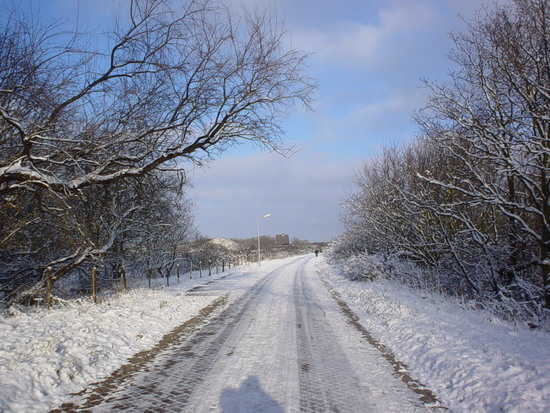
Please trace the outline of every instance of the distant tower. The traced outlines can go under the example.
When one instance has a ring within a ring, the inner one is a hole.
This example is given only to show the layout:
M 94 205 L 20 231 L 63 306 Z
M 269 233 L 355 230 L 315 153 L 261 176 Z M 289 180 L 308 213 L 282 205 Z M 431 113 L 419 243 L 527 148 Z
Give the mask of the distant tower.
M 289 236 L 288 234 L 277 234 L 275 238 L 275 244 L 278 245 L 290 245 Z

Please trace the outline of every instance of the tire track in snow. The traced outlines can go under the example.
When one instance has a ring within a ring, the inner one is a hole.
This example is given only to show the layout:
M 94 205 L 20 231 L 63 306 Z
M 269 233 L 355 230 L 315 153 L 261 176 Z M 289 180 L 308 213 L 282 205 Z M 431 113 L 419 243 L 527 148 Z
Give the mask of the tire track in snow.
M 359 386 L 359 380 L 353 376 L 353 370 L 349 362 L 339 345 L 330 326 L 326 323 L 324 310 L 316 304 L 308 286 L 304 271 L 305 262 L 296 273 L 293 289 L 296 311 L 298 361 L 299 365 L 300 393 L 300 411 L 313 413 L 320 412 L 349 412 L 372 411 L 377 410 L 370 400 L 368 390 Z
M 244 315 L 249 312 L 262 288 L 275 277 L 293 263 L 284 265 L 269 273 L 257 282 L 236 301 L 230 304 L 216 316 L 212 317 L 206 324 L 179 334 L 168 344 L 148 355 L 147 359 L 138 365 L 134 363 L 124 366 L 119 370 L 132 372 L 124 377 L 110 377 L 78 395 L 74 399 L 54 411 L 82 412 L 97 411 L 111 412 L 136 409 L 140 411 L 183 411 L 193 392 L 215 366 L 225 344 L 238 327 Z
M 333 323 L 336 304 L 325 308 L 328 299 L 334 304 L 328 291 L 307 267 L 308 258 L 286 264 L 265 275 L 235 301 L 215 307 L 203 320 L 171 336 L 163 347 L 151 349 L 144 361 L 128 365 L 131 374 L 119 374 L 118 378 L 110 378 L 77 396 L 60 411 L 81 412 L 107 412 L 128 411 L 159 412 L 210 411 L 221 408 L 219 390 L 238 383 L 231 381 L 241 374 L 256 373 L 258 368 L 265 370 L 265 374 L 259 374 L 266 391 L 274 396 L 275 401 L 289 412 L 365 412 L 386 411 L 373 394 L 374 387 L 387 385 L 380 382 L 365 382 L 363 374 L 373 375 L 369 368 L 355 370 L 356 353 L 350 353 L 346 343 L 338 340 L 343 331 L 345 321 Z M 245 353 L 249 358 L 239 358 L 237 363 L 228 360 L 250 349 L 251 343 L 268 348 L 270 338 L 281 337 L 277 344 L 276 357 L 265 358 L 265 351 Z M 258 324 L 258 310 L 277 321 Z M 284 294 L 285 313 L 276 301 L 278 294 Z M 417 411 L 414 407 L 403 404 L 405 411 Z M 247 337 L 248 345 L 240 347 L 243 337 Z M 279 336 L 273 333 L 282 329 L 286 332 Z

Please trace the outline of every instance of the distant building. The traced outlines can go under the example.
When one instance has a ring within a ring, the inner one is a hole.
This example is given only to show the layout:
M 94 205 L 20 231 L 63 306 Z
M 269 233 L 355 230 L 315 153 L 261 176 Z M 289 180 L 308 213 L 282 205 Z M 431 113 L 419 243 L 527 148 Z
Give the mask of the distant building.
M 275 244 L 278 245 L 290 245 L 289 236 L 288 234 L 277 234 L 275 238 Z

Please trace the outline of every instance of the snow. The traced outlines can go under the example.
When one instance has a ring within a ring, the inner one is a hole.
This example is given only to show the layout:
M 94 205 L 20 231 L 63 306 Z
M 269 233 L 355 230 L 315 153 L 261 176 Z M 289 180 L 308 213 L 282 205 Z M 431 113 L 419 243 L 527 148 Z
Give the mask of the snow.
M 237 251 L 241 248 L 240 247 L 238 243 L 230 239 L 220 238 L 215 238 L 210 240 L 210 244 L 216 245 L 231 251 Z
M 516 412 L 541 412 L 550 410 L 550 335 L 542 331 L 521 329 L 486 312 L 467 309 L 443 297 L 420 291 L 411 290 L 396 282 L 387 280 L 360 282 L 349 280 L 325 263 L 321 263 L 318 268 L 322 276 L 350 307 L 360 319 L 360 323 L 379 341 L 407 366 L 412 376 L 434 391 L 436 395 L 451 411 Z
M 49 311 L 45 309 L 24 309 L 15 312 L 15 316 L 3 315 L 0 320 L 0 412 L 27 412 L 48 411 L 63 400 L 65 395 L 82 390 L 88 384 L 99 380 L 118 368 L 135 353 L 150 348 L 172 329 L 196 315 L 218 297 L 185 295 L 186 290 L 207 280 L 203 279 L 184 282 L 168 288 L 161 286 L 154 289 L 141 288 L 103 298 L 98 305 L 87 299 L 69 302 L 62 307 Z
M 517 412 L 548 412 L 550 405 L 550 334 L 536 330 L 524 330 L 486 313 L 467 309 L 441 297 L 411 290 L 390 281 L 362 282 L 349 281 L 320 257 L 315 260 L 319 274 L 341 297 L 360 319 L 361 324 L 399 360 L 405 364 L 413 377 L 434 391 L 439 400 L 452 411 Z M 182 281 L 178 284 L 171 280 L 171 287 L 141 288 L 104 297 L 97 305 L 86 299 L 71 301 L 50 311 L 43 309 L 20 309 L 13 314 L 0 317 L 0 412 L 31 412 L 48 411 L 61 403 L 68 394 L 77 392 L 111 373 L 137 352 L 150 348 L 171 330 L 192 317 L 226 291 L 235 299 L 268 272 L 289 261 L 285 259 L 264 262 L 261 267 L 254 266 L 238 268 L 210 277 Z M 256 393 L 256 383 L 249 381 L 229 389 L 224 400 L 230 406 L 244 406 L 247 402 L 237 394 Z M 198 295 L 188 292 L 192 287 L 215 279 L 216 294 Z M 273 411 L 278 411 L 277 405 L 272 404 Z

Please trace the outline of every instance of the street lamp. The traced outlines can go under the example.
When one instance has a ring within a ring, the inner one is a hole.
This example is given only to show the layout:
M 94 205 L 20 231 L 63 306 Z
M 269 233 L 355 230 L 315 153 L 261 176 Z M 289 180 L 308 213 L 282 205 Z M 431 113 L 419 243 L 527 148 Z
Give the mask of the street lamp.
M 269 214 L 266 214 L 258 218 L 257 233 L 257 237 L 258 249 L 257 253 L 258 255 L 257 260 L 258 258 L 258 264 L 261 265 L 260 245 L 260 219 L 265 218 L 267 218 L 271 216 L 270 212 Z

